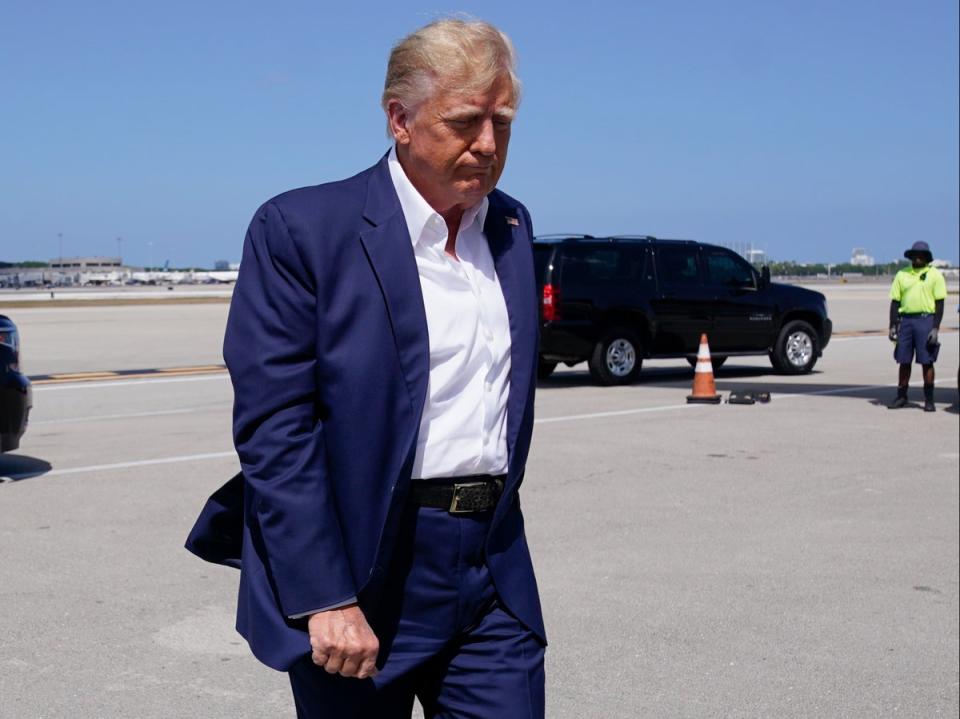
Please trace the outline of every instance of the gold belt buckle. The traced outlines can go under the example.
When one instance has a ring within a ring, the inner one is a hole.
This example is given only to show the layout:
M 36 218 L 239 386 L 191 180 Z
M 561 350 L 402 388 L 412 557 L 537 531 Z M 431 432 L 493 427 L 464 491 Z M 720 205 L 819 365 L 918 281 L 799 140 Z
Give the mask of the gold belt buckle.
M 448 510 L 450 514 L 461 514 L 479 511 L 479 501 L 481 498 L 478 493 L 469 491 L 482 488 L 488 483 L 484 482 L 469 482 L 469 483 L 454 484 L 452 501 Z

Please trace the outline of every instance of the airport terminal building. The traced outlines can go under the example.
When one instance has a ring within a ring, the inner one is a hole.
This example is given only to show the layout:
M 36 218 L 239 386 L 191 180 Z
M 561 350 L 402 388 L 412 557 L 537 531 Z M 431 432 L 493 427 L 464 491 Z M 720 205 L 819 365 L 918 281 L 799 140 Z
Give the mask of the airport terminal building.
M 224 261 L 216 263 L 227 265 L 222 270 L 219 266 L 215 271 L 151 269 L 123 265 L 122 257 L 98 256 L 51 259 L 46 266 L 34 267 L 10 266 L 0 266 L 0 287 L 12 288 L 31 287 L 66 287 L 172 284 L 222 284 L 236 282 L 239 264 Z
M 63 273 L 88 272 L 110 272 L 123 270 L 122 257 L 101 257 L 94 256 L 90 257 L 59 258 L 48 261 L 49 271 L 58 271 Z
M 0 267 L 0 286 L 14 287 L 27 286 L 53 286 L 121 283 L 130 277 L 133 269 L 124 266 L 121 257 L 99 256 L 62 258 L 50 259 L 45 267 Z

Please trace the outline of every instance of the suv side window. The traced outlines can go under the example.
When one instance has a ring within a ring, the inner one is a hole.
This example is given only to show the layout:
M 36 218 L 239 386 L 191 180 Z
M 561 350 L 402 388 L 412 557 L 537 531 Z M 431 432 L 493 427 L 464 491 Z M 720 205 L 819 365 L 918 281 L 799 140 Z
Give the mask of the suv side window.
M 622 283 L 635 284 L 652 280 L 647 263 L 647 253 L 643 247 L 580 246 L 564 249 L 563 272 L 563 283 L 568 287 L 605 285 Z
M 705 249 L 704 253 L 708 282 L 712 285 L 733 288 L 756 287 L 755 278 L 752 268 L 744 261 L 731 253 L 718 249 Z
M 602 247 L 571 247 L 564 250 L 562 277 L 564 285 L 573 286 L 594 285 L 607 282 L 615 276 L 619 260 L 619 253 L 617 249 Z
M 697 248 L 693 246 L 677 246 L 661 245 L 656 249 L 658 277 L 662 283 L 677 286 L 693 286 L 700 285 L 697 262 Z
M 646 248 L 641 246 L 626 246 L 621 249 L 621 256 L 615 279 L 633 285 L 644 283 L 654 283 L 653 272 Z

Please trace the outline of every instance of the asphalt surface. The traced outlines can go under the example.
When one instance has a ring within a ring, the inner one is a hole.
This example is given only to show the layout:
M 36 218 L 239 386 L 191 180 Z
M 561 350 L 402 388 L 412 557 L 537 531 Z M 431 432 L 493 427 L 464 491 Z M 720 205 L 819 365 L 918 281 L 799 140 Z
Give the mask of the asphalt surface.
M 583 367 L 562 370 L 539 386 L 534 442 L 522 495 L 551 643 L 548 652 L 548 716 L 560 719 L 662 717 L 958 717 L 958 514 L 958 332 L 943 333 L 936 413 L 886 410 L 896 372 L 885 336 L 841 337 L 832 342 L 811 376 L 775 376 L 764 358 L 734 359 L 716 376 L 720 392 L 752 387 L 773 392 L 770 405 L 687 406 L 692 373 L 683 361 L 648 362 L 638 384 L 624 388 L 595 388 Z M 181 545 L 204 499 L 237 469 L 230 438 L 230 385 L 223 373 L 66 383 L 36 386 L 34 418 L 20 449 L 0 461 L 0 636 L 0 715 L 3 719 L 224 717 L 234 719 L 294 716 L 286 678 L 256 663 L 232 628 L 237 574 L 196 560 Z M 8 309 L 21 328 L 27 374 L 217 364 L 225 305 Z M 841 333 L 884 327 L 884 289 L 831 288 L 831 312 Z M 956 296 L 950 297 L 946 327 L 956 327 Z

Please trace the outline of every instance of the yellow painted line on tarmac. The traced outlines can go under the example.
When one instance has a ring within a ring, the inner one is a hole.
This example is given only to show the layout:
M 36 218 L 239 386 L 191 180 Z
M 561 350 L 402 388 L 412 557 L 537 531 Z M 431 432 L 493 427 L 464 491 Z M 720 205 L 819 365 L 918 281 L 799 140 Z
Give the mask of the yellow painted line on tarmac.
M 151 375 L 145 378 L 94 381 L 65 383 L 34 387 L 34 392 L 61 391 L 71 391 L 117 387 L 123 388 L 144 385 L 209 381 L 229 381 L 229 376 L 227 372 L 211 373 L 179 377 L 173 376 Z
M 106 379 L 115 379 L 115 376 L 105 376 L 103 377 L 69 378 L 48 378 L 33 380 L 30 382 L 35 386 L 42 385 L 63 384 L 74 383 L 91 382 Z
M 223 365 L 205 365 L 170 368 L 155 368 L 139 370 L 130 370 L 66 373 L 60 373 L 38 376 L 30 378 L 33 385 L 46 385 L 95 382 L 106 380 L 119 381 L 138 379 L 184 377 L 225 373 L 227 368 Z
M 51 379 L 64 380 L 73 380 L 93 378 L 97 379 L 107 377 L 113 377 L 117 376 L 117 372 L 113 371 L 101 371 L 97 372 L 67 373 L 50 375 Z
M 873 336 L 885 336 L 889 333 L 887 329 L 878 329 L 876 330 L 853 330 L 834 332 L 831 337 L 850 337 Z M 940 334 L 950 334 L 958 331 L 959 327 L 941 327 Z
M 214 374 L 217 372 L 211 371 L 195 372 L 197 371 L 173 372 L 144 371 L 146 372 L 137 372 L 118 374 L 100 377 L 93 377 L 78 379 L 70 379 L 40 380 L 32 383 L 35 384 L 49 384 L 73 382 L 92 382 L 106 379 L 118 381 L 149 378 L 165 378 L 183 376 L 191 376 L 201 374 Z
M 36 386 L 41 385 L 80 383 L 100 381 L 105 379 L 118 380 L 146 376 L 148 375 L 127 375 L 123 376 L 114 374 L 102 374 L 104 375 L 76 376 L 46 377 L 39 379 L 31 379 L 31 383 Z
M 203 365 L 199 366 L 190 366 L 175 368 L 164 368 L 156 371 L 166 374 L 171 373 L 205 371 L 223 371 L 226 367 L 223 365 Z
M 885 335 L 889 332 L 886 330 L 854 330 L 850 331 L 844 331 L 834 332 L 832 336 L 835 337 L 852 337 L 878 335 Z
M 226 372 L 226 368 L 199 369 L 188 369 L 172 371 L 154 372 L 137 375 L 139 377 L 147 376 L 154 377 L 186 376 L 195 375 L 213 374 L 217 373 Z

